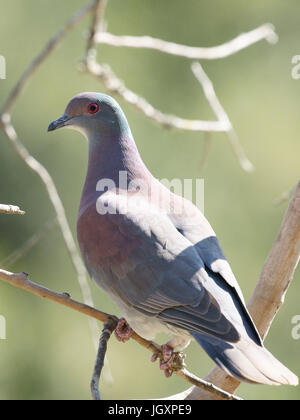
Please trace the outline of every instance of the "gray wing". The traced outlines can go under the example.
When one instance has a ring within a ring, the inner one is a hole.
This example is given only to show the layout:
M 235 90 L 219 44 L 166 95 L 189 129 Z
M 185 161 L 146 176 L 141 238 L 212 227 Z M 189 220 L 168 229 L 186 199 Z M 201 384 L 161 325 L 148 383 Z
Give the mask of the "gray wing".
M 194 248 L 202 260 L 206 270 L 214 280 L 216 285 L 218 283 L 221 288 L 227 290 L 234 300 L 235 306 L 237 312 L 231 311 L 234 324 L 243 324 L 247 331 L 258 344 L 262 344 L 262 340 L 254 323 L 247 309 L 243 295 L 239 285 L 229 264 L 225 257 L 218 240 L 214 232 L 209 223 L 202 213 L 191 203 L 184 200 L 185 210 L 182 214 L 174 214 L 169 216 L 176 227 L 184 237 L 188 239 L 194 246 Z
M 122 237 L 130 240 L 134 237 L 138 245 L 118 258 L 114 258 L 109 267 L 111 282 L 110 287 L 129 305 L 149 316 L 153 316 L 170 325 L 192 332 L 196 332 L 213 336 L 229 342 L 237 342 L 240 337 L 235 327 L 223 311 L 215 296 L 209 292 L 207 285 L 213 281 L 206 271 L 204 262 L 192 243 L 184 236 L 178 230 L 167 215 L 150 206 L 147 202 L 137 205 L 133 199 L 127 201 L 125 212 L 122 207 L 123 203 L 120 196 L 114 196 L 109 205 L 115 208 L 117 214 L 111 214 L 107 216 L 115 226 Z

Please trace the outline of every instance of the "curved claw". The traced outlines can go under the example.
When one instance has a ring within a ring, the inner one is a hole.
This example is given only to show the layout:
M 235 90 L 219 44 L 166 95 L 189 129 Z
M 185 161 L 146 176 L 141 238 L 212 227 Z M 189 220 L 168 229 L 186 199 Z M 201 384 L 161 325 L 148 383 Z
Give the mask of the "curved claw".
M 153 362 L 155 362 L 160 356 L 160 369 L 163 370 L 166 377 L 167 378 L 171 377 L 174 371 L 178 371 L 185 367 L 185 363 L 184 362 L 185 356 L 183 353 L 179 352 L 174 352 L 174 350 L 170 345 L 166 344 L 165 343 L 162 347 L 162 355 L 156 354 L 156 353 L 152 355 L 151 360 Z

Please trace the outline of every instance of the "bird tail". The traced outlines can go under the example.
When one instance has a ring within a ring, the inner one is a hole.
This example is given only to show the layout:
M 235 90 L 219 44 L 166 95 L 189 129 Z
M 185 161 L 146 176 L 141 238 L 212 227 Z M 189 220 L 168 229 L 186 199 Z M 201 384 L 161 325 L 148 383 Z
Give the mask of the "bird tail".
M 227 373 L 242 382 L 272 385 L 290 385 L 297 386 L 299 383 L 298 377 L 294 374 L 273 356 L 267 349 L 262 346 L 258 345 L 252 340 L 242 340 L 236 343 L 229 343 L 204 335 L 195 333 L 191 333 L 195 339 L 203 348 L 209 356 L 213 359 L 215 363 Z

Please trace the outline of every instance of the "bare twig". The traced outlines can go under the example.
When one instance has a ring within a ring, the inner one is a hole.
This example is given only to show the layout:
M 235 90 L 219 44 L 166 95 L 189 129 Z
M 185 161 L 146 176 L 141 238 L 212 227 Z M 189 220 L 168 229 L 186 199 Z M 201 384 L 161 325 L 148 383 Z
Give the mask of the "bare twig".
M 93 373 L 91 384 L 91 391 L 93 400 L 101 400 L 101 397 L 99 389 L 99 383 L 101 374 L 104 364 L 105 357 L 107 349 L 107 344 L 117 324 L 117 320 L 115 318 L 111 318 L 105 323 L 100 337 L 98 351 L 96 360 Z
M 190 120 L 183 119 L 172 115 L 167 115 L 156 109 L 142 97 L 129 90 L 125 85 L 113 72 L 108 65 L 101 65 L 96 62 L 96 52 L 93 47 L 103 32 L 103 19 L 106 3 L 104 0 L 98 0 L 98 4 L 96 4 L 90 34 L 87 43 L 86 55 L 80 68 L 88 71 L 92 75 L 99 79 L 111 93 L 119 96 L 132 105 L 146 116 L 161 125 L 167 128 L 175 128 L 185 130 L 213 132 L 211 131 L 228 131 L 231 127 L 229 120 L 217 122 L 212 121 Z
M 227 137 L 234 153 L 238 161 L 243 169 L 247 172 L 252 172 L 254 169 L 254 167 L 247 157 L 243 148 L 240 142 L 237 134 L 233 127 L 230 131 L 226 132 Z
M 65 26 L 50 39 L 42 50 L 34 59 L 22 75 L 7 99 L 2 109 L 0 117 L 0 125 L 13 145 L 15 150 L 19 156 L 42 180 L 57 215 L 57 219 L 65 241 L 66 246 L 77 274 L 78 281 L 81 289 L 84 301 L 89 304 L 93 305 L 92 298 L 86 275 L 86 271 L 77 250 L 65 213 L 65 211 L 53 181 L 46 169 L 35 159 L 28 152 L 19 139 L 14 128 L 10 122 L 11 118 L 10 113 L 15 103 L 23 91 L 29 80 L 48 57 L 62 41 L 69 31 L 73 29 L 88 13 L 93 12 L 93 25 L 95 25 L 95 33 L 97 20 L 104 11 L 107 0 L 92 0 L 89 4 L 78 11 L 69 19 Z M 97 327 L 95 321 L 89 320 L 95 348 L 97 347 Z M 90 43 L 94 43 L 92 35 Z
M 118 36 L 105 32 L 99 31 L 94 38 L 97 43 L 105 44 L 116 47 L 124 47 L 150 49 L 157 50 L 161 52 L 173 55 L 185 57 L 191 59 L 199 59 L 212 60 L 224 58 L 234 54 L 262 40 L 265 40 L 270 43 L 276 43 L 278 39 L 277 35 L 272 24 L 267 23 L 249 32 L 241 34 L 227 43 L 215 47 L 205 48 L 201 48 L 182 45 L 147 36 L 143 36 L 139 37 L 135 36 Z
M 292 280 L 299 261 L 300 253 L 300 183 L 299 181 L 273 246 L 262 270 L 259 281 L 250 300 L 249 307 L 255 322 L 258 325 L 260 333 L 263 338 L 267 335 L 274 318 L 284 302 L 285 296 Z
M 207 380 L 200 379 L 190 372 L 189 373 L 186 369 L 182 369 L 181 371 L 175 373 L 179 376 L 185 379 L 188 378 L 188 382 L 197 387 L 197 389 L 201 390 L 208 393 L 213 396 L 226 400 L 231 400 L 238 401 L 242 400 L 241 398 L 234 395 L 228 392 L 227 392 L 211 383 L 206 381 Z
M 95 319 L 102 322 L 107 322 L 111 316 L 88 305 L 79 302 L 72 299 L 68 293 L 60 293 L 54 292 L 29 280 L 27 273 L 22 273 L 16 274 L 0 269 L 0 280 L 22 289 L 35 295 L 48 300 L 55 302 L 79 312 Z
M 224 109 L 219 100 L 215 92 L 213 84 L 205 72 L 203 68 L 199 62 L 193 62 L 191 65 L 191 69 L 194 75 L 202 87 L 206 98 L 215 115 L 219 121 L 226 121 L 231 130 L 232 125 L 227 114 Z
M 14 128 L 10 122 L 10 118 L 9 114 L 2 115 L 2 122 L 3 128 L 16 153 L 21 159 L 42 181 L 45 187 L 56 214 L 59 226 L 61 231 L 69 254 L 77 275 L 78 282 L 80 286 L 84 301 L 86 303 L 93 306 L 93 302 L 89 285 L 88 283 L 86 270 L 79 255 L 66 215 L 65 210 L 52 178 L 44 166 L 32 156 L 30 154 L 18 137 Z M 97 327 L 94 322 L 90 321 L 91 329 L 93 333 L 94 346 L 96 347 L 96 335 Z
M 92 304 L 92 298 L 86 275 L 86 271 L 77 250 L 65 213 L 65 211 L 53 181 L 47 170 L 38 161 L 32 157 L 17 137 L 16 131 L 10 122 L 10 113 L 16 101 L 20 96 L 29 80 L 41 65 L 62 41 L 69 31 L 73 29 L 87 14 L 94 10 L 100 0 L 94 0 L 78 11 L 71 17 L 63 28 L 55 34 L 30 64 L 21 77 L 11 92 L 2 109 L 0 120 L 0 125 L 13 145 L 15 150 L 21 159 L 40 177 L 44 184 L 50 199 L 54 207 L 62 234 L 73 264 L 76 271 L 78 280 L 83 296 L 84 302 Z M 90 325 L 93 335 L 94 345 L 97 346 L 96 341 L 96 324 L 92 321 Z
M 182 130 L 216 132 L 225 132 L 231 129 L 230 123 L 223 121 L 211 121 L 191 120 L 183 119 L 173 115 L 167 115 L 156 109 L 145 99 L 127 88 L 123 82 L 115 75 L 108 65 L 101 65 L 91 58 L 85 63 L 85 69 L 92 75 L 101 81 L 110 92 L 111 94 L 120 96 L 124 100 L 135 107 L 139 111 L 143 113 L 147 117 L 166 128 L 174 128 Z
M 95 6 L 97 0 L 93 0 L 86 6 L 81 9 L 75 13 L 62 29 L 55 34 L 49 41 L 42 50 L 35 58 L 30 64 L 21 77 L 11 92 L 2 109 L 1 113 L 2 115 L 10 112 L 13 106 L 20 95 L 23 91 L 28 81 L 33 75 L 39 67 L 54 50 L 61 42 L 69 31 L 73 29 Z
M 202 86 L 206 97 L 210 105 L 218 120 L 214 121 L 188 120 L 172 115 L 167 115 L 156 109 L 144 98 L 138 95 L 126 87 L 124 83 L 115 75 L 108 65 L 101 65 L 95 61 L 95 55 L 91 54 L 85 59 L 82 67 L 95 77 L 99 79 L 112 94 L 117 95 L 132 105 L 146 116 L 166 128 L 174 128 L 184 130 L 211 132 L 226 132 L 231 146 L 238 161 L 243 169 L 248 172 L 253 171 L 253 166 L 247 157 L 241 145 L 229 119 L 228 116 L 217 97 L 212 83 L 199 63 L 192 63 L 192 70 L 195 76 Z
M 25 213 L 25 212 L 21 210 L 18 206 L 8 205 L 0 204 L 0 214 L 20 215 L 24 215 Z
M 37 232 L 33 235 L 19 248 L 12 253 L 3 261 L 0 264 L 1 267 L 7 268 L 14 264 L 21 258 L 25 256 L 34 246 L 38 244 L 45 235 L 51 230 L 58 225 L 57 217 L 56 219 L 51 220 L 44 224 L 44 226 Z
M 226 133 L 232 148 L 237 159 L 243 169 L 248 172 L 252 171 L 254 167 L 245 154 L 231 123 L 227 114 L 220 102 L 215 92 L 213 84 L 205 72 L 203 68 L 200 63 L 194 62 L 191 66 L 192 71 L 194 75 L 201 85 L 204 91 L 205 96 L 212 109 L 218 120 L 218 121 L 226 123 L 230 126 L 229 130 L 226 130 Z
M 104 28 L 104 14 L 107 4 L 108 0 L 96 0 L 95 3 L 92 13 L 92 19 L 90 32 L 87 40 L 86 51 L 86 56 L 88 56 L 95 45 L 95 34 L 102 31 Z
M 299 182 L 281 226 L 280 230 L 267 259 L 254 292 L 250 300 L 248 307 L 256 325 L 262 337 L 265 338 L 275 317 L 283 303 L 286 293 L 291 282 L 300 257 L 300 182 Z M 233 394 L 241 383 L 225 373 L 216 366 L 204 379 Z M 206 399 L 213 399 L 212 394 L 202 391 L 197 387 L 193 387 L 181 394 L 175 395 L 169 398 L 181 399 L 180 398 L 201 400 Z
M 45 299 L 58 303 L 97 320 L 105 323 L 112 319 L 116 321 L 119 320 L 113 316 L 98 310 L 88 305 L 79 302 L 72 299 L 68 293 L 60 293 L 54 292 L 29 280 L 27 273 L 22 273 L 16 274 L 0 269 L 0 280 L 27 291 Z M 239 400 L 239 398 L 226 392 L 219 388 L 198 378 L 194 375 L 185 369 L 173 372 L 177 375 L 181 377 L 188 382 L 202 389 L 205 388 L 209 393 L 213 393 L 221 398 L 228 400 Z M 162 357 L 162 351 L 161 346 L 153 342 L 147 340 L 133 332 L 131 338 L 148 350 L 160 357 Z

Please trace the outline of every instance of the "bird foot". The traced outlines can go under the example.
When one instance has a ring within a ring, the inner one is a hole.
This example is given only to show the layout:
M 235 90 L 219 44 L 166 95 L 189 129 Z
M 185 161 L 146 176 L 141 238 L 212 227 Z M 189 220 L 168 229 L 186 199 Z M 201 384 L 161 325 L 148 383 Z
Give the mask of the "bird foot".
M 119 319 L 117 326 L 114 332 L 115 336 L 117 340 L 124 343 L 128 341 L 132 335 L 133 331 L 132 329 L 127 322 L 125 318 L 120 318 L 122 319 Z
M 185 367 L 185 363 L 184 362 L 186 355 L 181 352 L 174 352 L 174 350 L 169 344 L 165 344 L 162 346 L 162 350 L 161 354 L 157 353 L 153 354 L 150 361 L 155 362 L 160 357 L 160 369 L 164 371 L 164 373 L 167 378 L 171 377 L 174 371 L 179 371 Z

